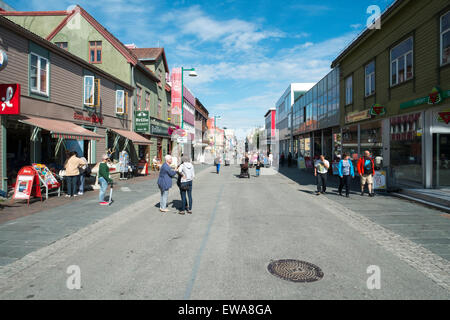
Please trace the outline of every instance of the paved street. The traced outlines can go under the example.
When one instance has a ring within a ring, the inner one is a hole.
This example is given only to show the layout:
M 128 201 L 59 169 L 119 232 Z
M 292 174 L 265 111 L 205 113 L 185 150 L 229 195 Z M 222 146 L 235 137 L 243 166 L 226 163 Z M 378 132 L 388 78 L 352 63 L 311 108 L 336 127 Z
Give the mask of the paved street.
M 215 174 L 211 166 L 198 174 L 194 184 L 194 198 L 193 215 L 180 216 L 175 210 L 163 216 L 158 209 L 159 195 L 155 193 L 156 181 L 140 184 L 130 185 L 130 191 L 118 191 L 115 204 L 101 213 L 92 199 L 77 205 L 78 211 L 65 225 L 75 230 L 49 245 L 38 248 L 46 238 L 44 233 L 22 230 L 20 239 L 30 241 L 31 254 L 0 268 L 0 299 L 450 299 L 449 251 L 447 242 L 450 219 L 436 211 L 395 198 L 381 196 L 371 199 L 354 195 L 349 201 L 331 195 L 317 197 L 311 193 L 316 189 L 307 179 L 286 169 L 280 175 L 265 169 L 261 177 L 246 179 L 238 179 L 239 167 L 224 167 L 220 175 Z M 324 274 L 323 280 L 306 284 L 289 282 L 275 277 L 267 271 L 269 262 L 281 259 L 293 259 L 310 262 L 320 267 Z M 82 289 L 70 291 L 65 284 L 68 277 L 67 268 L 73 265 L 80 266 Z M 367 286 L 367 268 L 374 265 L 381 269 L 381 290 L 369 290 Z M 46 222 L 50 231 L 52 218 L 56 218 L 62 207 L 16 220 L 33 219 L 34 223 Z M 422 223 L 431 238 L 443 243 L 438 247 L 426 247 L 427 239 L 413 230 L 415 222 Z M 171 208 L 180 205 L 178 188 L 173 188 L 169 198 Z M 2 240 L 14 229 L 14 225 L 3 224 L 9 229 L 0 229 L 0 247 L 9 240 Z M 423 221 L 423 213 L 429 215 L 429 228 Z M 409 222 L 409 227 L 400 228 L 400 224 L 406 225 L 403 214 Z

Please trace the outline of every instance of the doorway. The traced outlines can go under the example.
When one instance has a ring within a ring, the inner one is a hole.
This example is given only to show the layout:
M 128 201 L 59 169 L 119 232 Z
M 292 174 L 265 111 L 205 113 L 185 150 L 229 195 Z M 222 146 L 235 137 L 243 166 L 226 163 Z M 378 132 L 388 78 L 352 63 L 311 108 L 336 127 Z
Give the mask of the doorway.
M 433 184 L 434 188 L 450 187 L 450 134 L 441 134 L 433 134 Z

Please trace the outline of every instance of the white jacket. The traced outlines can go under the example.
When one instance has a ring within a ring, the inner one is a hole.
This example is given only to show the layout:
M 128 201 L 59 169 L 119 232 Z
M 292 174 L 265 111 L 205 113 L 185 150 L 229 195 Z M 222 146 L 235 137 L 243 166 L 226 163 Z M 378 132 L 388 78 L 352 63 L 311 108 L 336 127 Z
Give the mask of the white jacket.
M 195 178 L 195 174 L 194 167 L 191 162 L 186 162 L 179 166 L 178 172 L 182 174 L 183 176 L 181 179 L 182 184 L 184 182 L 194 181 L 192 180 Z

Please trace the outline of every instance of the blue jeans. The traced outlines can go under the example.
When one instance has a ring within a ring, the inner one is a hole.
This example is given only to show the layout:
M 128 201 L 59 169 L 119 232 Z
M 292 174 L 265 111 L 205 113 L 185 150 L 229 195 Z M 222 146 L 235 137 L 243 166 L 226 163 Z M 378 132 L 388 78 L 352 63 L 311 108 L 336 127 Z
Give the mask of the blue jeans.
M 99 202 L 104 202 L 105 195 L 107 188 L 108 184 L 106 180 L 102 177 L 101 176 L 98 180 L 100 185 Z
M 80 183 L 79 188 L 79 193 L 84 193 L 85 176 L 84 174 L 80 174 L 79 183 Z
M 256 176 L 259 177 L 260 175 L 260 169 L 256 169 Z
M 80 176 L 76 175 L 78 176 L 66 176 L 67 188 L 67 193 L 69 196 L 73 196 L 76 191 L 77 187 L 78 177 Z
M 164 190 L 160 189 L 161 194 L 160 203 L 160 209 L 165 210 L 167 208 L 167 204 L 168 200 L 169 190 L 162 191 Z
M 187 204 L 186 196 L 186 192 L 189 200 L 188 210 L 192 210 L 192 206 L 193 202 L 192 197 L 192 185 L 193 187 L 192 181 L 190 181 L 186 183 L 188 186 L 189 187 L 188 190 L 181 190 L 181 196 L 182 206 L 181 211 L 185 211 L 186 209 L 186 202 Z
M 216 169 L 218 175 L 220 171 L 220 164 L 216 164 Z

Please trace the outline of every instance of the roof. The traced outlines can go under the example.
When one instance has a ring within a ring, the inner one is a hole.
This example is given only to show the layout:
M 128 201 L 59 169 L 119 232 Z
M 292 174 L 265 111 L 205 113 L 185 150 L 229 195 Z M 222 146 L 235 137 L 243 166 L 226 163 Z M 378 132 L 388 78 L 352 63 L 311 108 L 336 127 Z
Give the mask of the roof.
M 203 105 L 197 97 L 195 100 L 196 101 L 195 105 L 195 109 L 204 117 L 205 117 L 207 120 L 209 116 L 209 112 L 208 111 Z
M 4 17 L 0 15 L 0 25 L 12 31 L 21 35 L 26 38 L 35 42 L 47 49 L 64 57 L 73 62 L 81 65 L 87 69 L 91 70 L 95 73 L 101 75 L 106 78 L 116 83 L 129 90 L 133 90 L 133 87 L 129 84 L 102 70 L 94 65 L 89 63 L 83 59 L 57 46 L 51 42 L 35 34 L 19 25 Z
M 264 117 L 266 118 L 269 114 L 270 113 L 273 111 L 277 112 L 276 111 L 276 108 L 270 108 L 267 112 Z
M 363 42 L 363 39 L 370 35 L 379 30 L 374 30 L 367 28 L 361 33 L 361 34 L 346 47 L 332 63 L 331 68 L 333 68 L 337 66 L 340 61 L 361 43 Z M 395 0 L 383 13 L 380 18 L 380 20 L 383 20 L 389 18 L 394 11 L 404 3 L 410 0 Z
M 133 49 L 129 49 L 139 60 L 144 61 L 156 61 L 162 54 L 164 64 L 167 72 L 169 72 L 169 69 L 166 57 L 164 48 L 137 48 Z
M 30 125 L 35 126 L 48 131 L 53 135 L 69 139 L 86 140 L 98 140 L 106 138 L 71 122 L 30 116 L 26 116 L 25 118 L 19 121 Z

